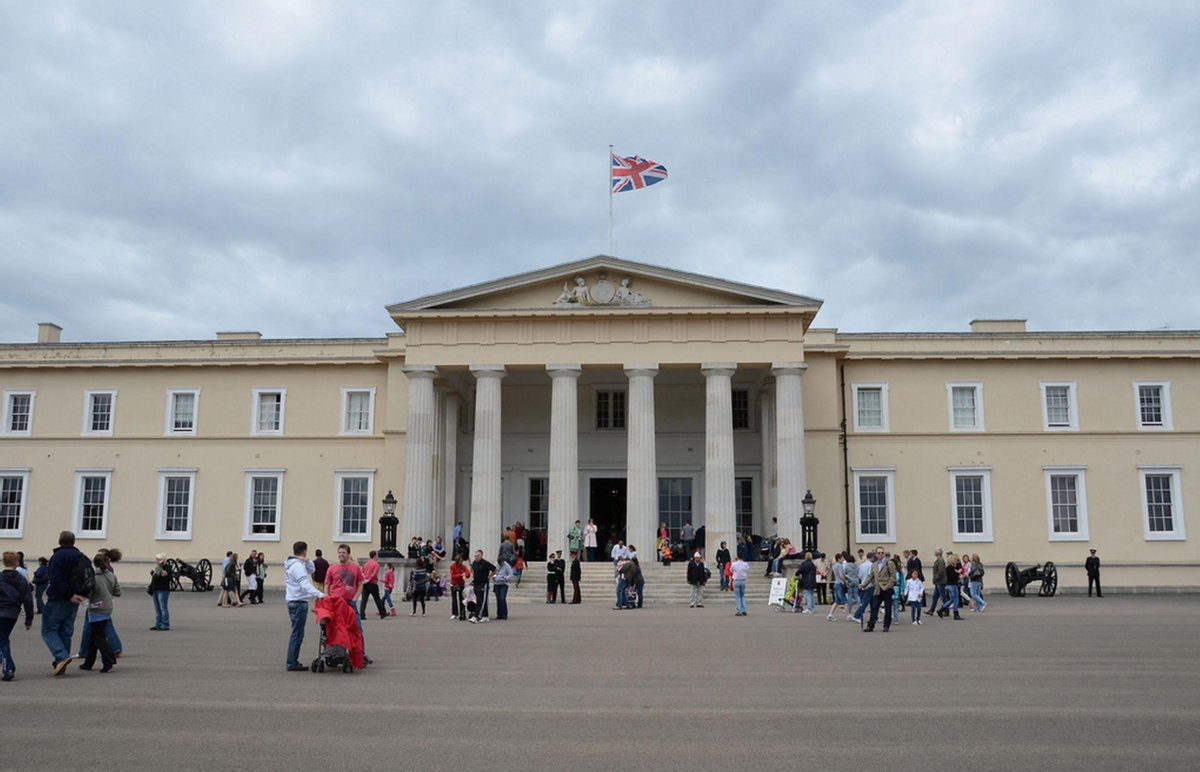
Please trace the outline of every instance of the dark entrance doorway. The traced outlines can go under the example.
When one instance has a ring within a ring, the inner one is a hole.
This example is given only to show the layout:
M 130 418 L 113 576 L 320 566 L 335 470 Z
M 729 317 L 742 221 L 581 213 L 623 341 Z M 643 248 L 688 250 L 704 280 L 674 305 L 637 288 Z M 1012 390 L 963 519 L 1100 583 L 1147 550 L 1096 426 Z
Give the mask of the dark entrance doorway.
M 597 526 L 597 558 L 602 559 L 606 546 L 614 536 L 618 539 L 625 540 L 627 479 L 623 478 L 592 478 L 590 482 L 590 516 Z

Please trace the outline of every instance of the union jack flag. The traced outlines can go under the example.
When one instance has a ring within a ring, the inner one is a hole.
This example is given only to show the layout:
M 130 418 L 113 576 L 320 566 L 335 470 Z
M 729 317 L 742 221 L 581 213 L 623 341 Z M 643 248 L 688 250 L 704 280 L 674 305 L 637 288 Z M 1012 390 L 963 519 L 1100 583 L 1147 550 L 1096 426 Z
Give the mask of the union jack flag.
M 666 168 L 661 164 L 643 159 L 638 156 L 621 158 L 613 154 L 612 159 L 611 182 L 612 186 L 611 193 L 617 193 L 647 187 L 653 185 L 666 179 L 668 175 Z

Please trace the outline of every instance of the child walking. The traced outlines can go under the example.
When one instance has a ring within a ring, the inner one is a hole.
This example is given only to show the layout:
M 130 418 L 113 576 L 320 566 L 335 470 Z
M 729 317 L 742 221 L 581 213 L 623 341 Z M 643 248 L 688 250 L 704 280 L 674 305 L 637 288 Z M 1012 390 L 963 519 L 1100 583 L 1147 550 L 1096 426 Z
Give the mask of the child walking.
M 925 588 L 923 583 L 919 577 L 919 572 L 914 569 L 911 573 L 905 584 L 905 594 L 910 611 L 913 625 L 922 625 L 921 618 L 923 599 Z
M 392 596 L 395 585 L 395 577 L 394 564 L 387 564 L 384 576 L 384 592 L 383 603 L 390 609 L 389 616 L 396 617 L 396 612 Z

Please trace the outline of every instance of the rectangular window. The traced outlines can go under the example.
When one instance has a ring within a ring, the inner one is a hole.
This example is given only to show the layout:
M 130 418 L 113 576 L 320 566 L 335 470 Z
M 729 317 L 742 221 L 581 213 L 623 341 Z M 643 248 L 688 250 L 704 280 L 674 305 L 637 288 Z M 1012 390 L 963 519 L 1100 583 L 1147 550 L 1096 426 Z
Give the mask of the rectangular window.
M 79 538 L 106 538 L 111 487 L 112 469 L 77 469 L 74 515 L 74 528 Z
M 950 472 L 952 501 L 953 533 L 953 541 L 958 542 L 992 542 L 992 529 L 990 483 L 990 467 L 951 467 Z
M 950 414 L 950 431 L 984 431 L 983 388 L 982 383 L 946 383 Z
M 753 478 L 747 477 L 735 478 L 735 492 L 736 526 L 737 532 L 745 536 L 750 536 L 753 529 Z
M 545 477 L 534 477 L 529 479 L 528 525 L 530 529 L 539 531 L 547 528 L 549 503 L 549 479 Z
M 1074 381 L 1054 382 L 1042 381 L 1040 385 L 1042 396 L 1043 418 L 1044 431 L 1077 431 L 1079 427 L 1078 420 L 1076 398 L 1076 385 Z
M 1185 540 L 1185 534 L 1180 483 L 1180 466 L 1139 466 L 1142 485 L 1142 501 L 1144 521 L 1144 532 L 1146 540 Z
M 732 419 L 734 429 L 749 429 L 751 425 L 750 420 L 750 406 L 749 391 L 744 389 L 734 389 L 731 393 Z
M 117 392 L 113 390 L 87 390 L 85 394 L 84 412 L 82 434 L 89 436 L 111 436 L 113 432 L 113 424 Z
M 0 469 L 0 538 L 23 538 L 24 515 L 27 495 L 29 469 Z
M 187 540 L 192 537 L 193 507 L 196 469 L 192 468 L 159 469 L 159 500 L 156 539 Z
M 626 405 L 626 392 L 618 390 L 601 390 L 596 392 L 596 429 L 613 429 L 618 430 L 625 429 Z
M 4 419 L 1 434 L 8 436 L 31 436 L 32 418 L 36 395 L 35 391 L 5 391 L 4 396 Z
M 369 388 L 343 388 L 342 393 L 342 410 L 343 416 L 341 434 L 347 435 L 354 434 L 373 434 L 373 411 L 375 396 L 375 387 Z
M 244 539 L 254 541 L 278 541 L 280 537 L 281 501 L 284 469 L 247 469 L 246 507 L 244 529 Z
M 658 481 L 659 497 L 659 520 L 667 524 L 669 536 L 673 543 L 682 539 L 681 532 L 685 523 L 692 520 L 692 498 L 693 482 L 691 477 L 660 477 Z
M 347 541 L 370 542 L 372 527 L 373 492 L 374 470 L 343 470 L 336 473 L 337 487 L 337 506 L 335 528 L 335 538 Z
M 1085 541 L 1089 539 L 1085 474 L 1086 467 L 1044 466 L 1046 481 L 1048 531 L 1049 541 Z
M 261 389 L 257 388 L 252 390 L 253 408 L 251 433 L 255 435 L 283 435 L 286 389 Z
M 859 432 L 889 432 L 888 397 L 888 383 L 853 383 L 852 387 L 854 411 L 854 431 Z
M 854 469 L 854 487 L 856 503 L 856 521 L 857 541 L 873 541 L 895 543 L 895 535 L 894 470 L 887 468 Z
M 199 394 L 199 389 L 168 389 L 166 429 L 165 434 L 169 436 L 193 436 L 197 434 Z
M 1169 381 L 1134 381 L 1135 406 L 1139 430 L 1162 431 L 1169 431 L 1173 429 L 1172 411 Z

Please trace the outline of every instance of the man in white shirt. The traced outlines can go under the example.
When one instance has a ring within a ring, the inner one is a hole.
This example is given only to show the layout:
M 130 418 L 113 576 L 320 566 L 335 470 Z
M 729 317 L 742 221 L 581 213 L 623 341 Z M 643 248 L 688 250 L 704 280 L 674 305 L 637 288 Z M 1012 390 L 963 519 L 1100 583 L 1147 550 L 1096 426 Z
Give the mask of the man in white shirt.
M 623 541 L 619 541 L 612 549 L 612 559 L 614 564 L 622 560 L 627 559 L 628 553 Z
M 747 611 L 745 597 L 746 582 L 748 576 L 749 566 L 739 554 L 730 566 L 732 583 L 736 609 L 735 616 L 747 616 Z
M 303 643 L 309 605 L 308 598 L 321 598 L 325 595 L 313 586 L 310 577 L 314 569 L 313 564 L 307 560 L 307 544 L 303 541 L 296 541 L 293 548 L 293 555 L 285 560 L 285 576 L 286 596 L 288 611 L 291 622 L 291 629 L 287 657 L 286 669 L 291 672 L 308 671 L 309 667 L 299 662 L 300 649 Z

